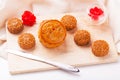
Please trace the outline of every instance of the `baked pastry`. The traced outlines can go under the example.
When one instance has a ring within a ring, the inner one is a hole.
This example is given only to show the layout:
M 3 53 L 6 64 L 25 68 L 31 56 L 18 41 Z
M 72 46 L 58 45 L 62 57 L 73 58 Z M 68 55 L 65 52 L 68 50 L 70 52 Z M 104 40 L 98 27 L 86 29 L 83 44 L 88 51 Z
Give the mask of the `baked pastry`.
M 35 45 L 35 40 L 34 36 L 30 33 L 25 33 L 21 34 L 18 38 L 18 42 L 19 46 L 23 49 L 30 49 L 34 47 Z
M 90 41 L 90 33 L 88 31 L 84 30 L 80 30 L 76 31 L 76 32 L 74 36 L 74 40 L 77 45 L 82 46 L 87 45 Z
M 24 28 L 23 24 L 21 20 L 17 18 L 12 18 L 8 20 L 7 24 L 7 28 L 10 33 L 15 34 L 20 33 L 23 29 Z
M 56 20 L 45 20 L 47 21 L 43 21 L 40 26 L 40 28 L 38 32 L 38 37 L 40 42 L 46 47 L 50 48 L 54 48 L 61 45 L 64 41 L 66 36 L 66 30 L 64 26 L 60 21 Z
M 109 50 L 109 46 L 107 42 L 103 40 L 95 40 L 97 41 L 93 42 L 92 47 L 92 51 L 94 55 L 98 57 L 102 57 L 108 54 Z
M 68 31 L 73 29 L 76 28 L 77 24 L 77 21 L 75 17 L 71 15 L 66 15 L 62 17 L 61 20 L 61 21 Z

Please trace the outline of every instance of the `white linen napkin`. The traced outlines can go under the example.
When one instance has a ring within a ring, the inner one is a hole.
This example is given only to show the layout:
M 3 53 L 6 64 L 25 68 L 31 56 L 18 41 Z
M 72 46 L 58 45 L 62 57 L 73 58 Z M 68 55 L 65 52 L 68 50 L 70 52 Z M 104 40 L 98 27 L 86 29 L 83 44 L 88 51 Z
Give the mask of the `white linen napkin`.
M 113 33 L 114 40 L 118 53 L 120 53 L 120 0 L 108 0 L 108 7 L 109 15 L 110 25 L 112 29 Z
M 73 0 L 75 1 L 71 0 L 43 0 L 45 1 L 40 1 L 43 3 L 35 4 L 33 7 L 33 13 L 34 11 L 36 15 L 38 14 L 42 16 L 48 15 L 47 14 L 49 11 L 49 14 L 55 14 L 69 12 L 75 12 L 80 10 L 84 8 L 81 6 L 85 6 L 89 4 L 81 5 L 81 1 L 84 1 L 82 0 Z M 110 26 L 112 27 L 113 33 L 114 38 L 116 46 L 118 52 L 120 53 L 120 25 L 119 20 L 120 22 L 120 15 L 119 17 L 120 11 L 119 9 L 120 5 L 120 1 L 118 0 L 108 0 L 108 6 L 110 21 Z M 0 27 L 0 56 L 6 59 L 7 59 L 7 53 L 6 55 L 3 51 L 3 49 L 5 49 L 7 45 L 5 44 L 7 43 L 4 43 L 6 39 L 5 28 L 3 28 L 1 29 Z M 0 0 L 0 4 L 2 4 L 4 3 Z M 90 1 L 88 0 L 83 0 L 86 1 Z M 89 0 L 92 1 L 96 1 L 94 0 Z M 35 8 L 38 7 L 40 8 Z M 2 22 L 1 20 L 0 23 Z M 31 1 L 33 0 L 29 0 Z M 105 0 L 101 0 L 103 1 Z M 2 7 L 3 9 L 3 6 Z M 40 11 L 42 12 L 39 12 Z

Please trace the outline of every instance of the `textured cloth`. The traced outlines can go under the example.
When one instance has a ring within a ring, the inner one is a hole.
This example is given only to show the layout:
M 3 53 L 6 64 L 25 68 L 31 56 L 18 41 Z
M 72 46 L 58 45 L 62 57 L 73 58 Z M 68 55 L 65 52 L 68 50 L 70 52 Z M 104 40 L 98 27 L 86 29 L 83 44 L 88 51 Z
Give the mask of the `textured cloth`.
M 77 12 L 87 9 L 88 3 L 92 3 L 87 0 L 0 0 L 0 14 L 1 12 L 0 18 L 1 16 L 0 23 L 0 56 L 6 59 L 7 59 L 7 55 L 4 51 L 4 50 L 6 47 L 7 46 L 6 42 L 6 38 L 5 25 L 4 27 L 5 20 L 13 16 L 13 12 L 14 14 L 14 16 L 20 16 L 20 13 L 27 9 L 28 10 L 32 10 L 33 8 L 33 13 L 34 11 L 35 15 L 40 16 L 44 16 L 57 14 L 69 12 Z M 107 5 L 108 10 L 109 14 L 110 25 L 113 31 L 113 36 L 115 43 L 118 53 L 120 53 L 120 25 L 119 21 L 120 17 L 119 15 L 120 13 L 120 8 L 119 10 L 120 5 L 120 1 L 118 0 L 108 0 Z M 93 2 L 97 0 L 90 0 L 91 1 Z M 81 4 L 83 2 L 86 4 Z M 33 5 L 32 7 L 31 9 L 31 5 Z M 6 4 L 10 3 L 9 4 L 9 5 Z M 14 6 L 12 6 L 10 5 L 14 5 Z M 105 0 L 100 0 L 103 1 Z M 17 4 L 15 5 L 13 4 Z M 9 12 L 9 16 L 8 14 Z M 16 6 L 18 7 L 15 7 Z

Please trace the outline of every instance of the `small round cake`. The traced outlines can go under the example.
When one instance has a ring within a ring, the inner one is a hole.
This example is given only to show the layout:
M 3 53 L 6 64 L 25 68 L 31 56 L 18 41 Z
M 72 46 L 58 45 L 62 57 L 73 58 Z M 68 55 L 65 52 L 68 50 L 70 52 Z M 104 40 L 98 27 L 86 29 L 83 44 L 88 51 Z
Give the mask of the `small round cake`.
M 90 33 L 88 31 L 84 30 L 80 30 L 76 31 L 76 32 L 74 36 L 74 40 L 77 45 L 82 46 L 87 45 L 90 41 Z
M 35 45 L 35 40 L 34 36 L 30 33 L 25 33 L 21 34 L 18 38 L 18 42 L 19 46 L 23 49 L 30 49 L 34 47 Z
M 66 15 L 62 17 L 61 21 L 68 31 L 70 30 L 74 30 L 72 29 L 76 28 L 77 24 L 77 21 L 75 17 L 71 15 Z
M 12 18 L 8 20 L 7 24 L 7 28 L 9 32 L 13 34 L 17 34 L 21 32 L 24 28 L 23 24 L 21 20 L 17 18 Z
M 59 46 L 64 42 L 66 35 L 66 30 L 64 26 L 60 21 L 56 20 L 46 20 L 42 22 L 40 26 L 40 28 L 38 32 L 38 37 L 40 42 L 46 47 L 50 48 L 54 48 Z
M 98 57 L 102 57 L 107 55 L 109 51 L 109 46 L 107 42 L 103 40 L 98 40 L 94 42 L 93 41 L 92 47 L 92 51 L 94 55 Z

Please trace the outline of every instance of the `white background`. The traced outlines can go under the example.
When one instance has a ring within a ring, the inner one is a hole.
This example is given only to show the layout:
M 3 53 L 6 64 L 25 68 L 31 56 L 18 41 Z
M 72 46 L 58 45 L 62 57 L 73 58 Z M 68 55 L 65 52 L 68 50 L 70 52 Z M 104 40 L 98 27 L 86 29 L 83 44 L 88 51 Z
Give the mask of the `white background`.
M 114 80 L 112 79 L 116 80 L 120 80 L 120 55 L 119 57 L 118 62 L 114 63 L 108 64 L 97 65 L 84 67 L 80 67 L 80 71 L 82 72 L 75 74 L 69 73 L 62 71 L 58 70 L 52 71 L 41 72 L 31 73 L 26 74 L 14 75 L 10 75 L 9 73 L 7 61 L 1 58 L 0 59 L 0 80 Z M 110 12 L 110 18 L 112 23 L 109 23 L 113 26 L 113 29 L 114 33 L 120 33 L 120 29 L 119 24 L 120 26 L 120 14 L 118 12 L 120 8 L 120 3 L 117 2 L 118 1 L 120 0 L 108 0 L 110 3 L 109 9 L 111 9 Z M 118 27 L 117 26 L 119 27 L 115 29 L 114 27 Z M 115 3 L 116 1 L 117 3 Z
M 78 73 L 69 73 L 62 71 L 58 70 L 52 71 L 41 72 L 31 73 L 26 74 L 12 75 L 9 74 L 7 61 L 6 61 L 2 59 L 0 59 L 0 80 L 114 80 L 112 79 L 116 80 L 120 80 L 120 58 L 119 56 L 119 61 L 115 63 L 108 64 L 98 65 L 84 67 L 80 67 L 80 71 L 82 72 Z

